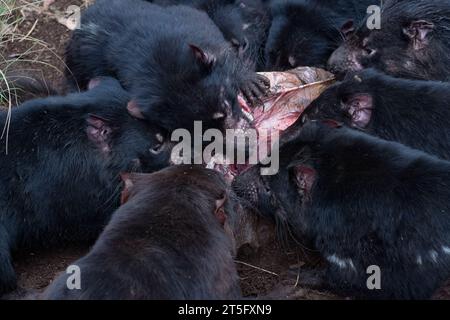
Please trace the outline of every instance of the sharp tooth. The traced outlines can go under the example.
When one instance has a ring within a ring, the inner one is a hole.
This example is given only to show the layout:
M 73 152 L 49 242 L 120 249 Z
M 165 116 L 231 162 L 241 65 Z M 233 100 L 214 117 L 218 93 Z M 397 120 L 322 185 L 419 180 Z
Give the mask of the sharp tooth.
M 242 111 L 245 117 L 251 122 L 255 121 L 254 120 L 254 118 L 252 114 L 242 109 Z
M 267 112 L 268 111 L 272 108 L 274 104 L 268 104 L 264 103 L 263 106 L 263 112 Z

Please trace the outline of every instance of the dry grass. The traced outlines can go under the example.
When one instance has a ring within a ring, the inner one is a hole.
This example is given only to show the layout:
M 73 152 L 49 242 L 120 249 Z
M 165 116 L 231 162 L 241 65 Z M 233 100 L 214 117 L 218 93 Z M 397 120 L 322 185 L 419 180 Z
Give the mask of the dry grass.
M 11 89 L 6 79 L 6 74 L 8 66 L 6 58 L 3 54 L 3 49 L 6 45 L 6 43 L 16 31 L 17 27 L 20 22 L 20 19 L 16 18 L 14 12 L 16 5 L 16 0 L 0 0 L 0 88 L 3 88 L 0 92 L 0 105 L 10 104 L 11 96 Z
M 64 71 L 62 65 L 64 65 L 63 61 L 54 48 L 43 40 L 33 37 L 33 33 L 38 25 L 42 24 L 46 20 L 53 19 L 63 24 L 60 20 L 64 20 L 64 12 L 49 10 L 49 5 L 55 1 L 49 0 L 0 0 L 0 106 L 9 108 L 16 103 L 15 99 L 18 90 L 12 83 L 8 83 L 7 76 L 19 70 L 24 71 L 21 66 L 26 65 L 29 71 L 40 73 L 43 68 L 48 69 L 53 69 L 55 74 L 62 76 Z M 6 54 L 6 48 L 10 45 L 15 45 L 19 43 L 23 49 L 11 55 Z M 40 57 L 51 55 L 51 59 L 43 59 Z M 85 0 L 82 7 L 86 6 L 90 2 Z M 56 66 L 49 61 L 56 63 L 59 67 Z M 26 24 L 22 23 L 27 20 Z
M 10 123 L 11 109 L 13 104 L 18 104 L 15 100 L 20 93 L 18 88 L 15 88 L 13 83 L 7 80 L 11 71 L 15 70 L 15 65 L 21 62 L 29 62 L 35 64 L 40 64 L 44 63 L 36 59 L 31 59 L 28 57 L 41 50 L 50 50 L 49 46 L 44 42 L 31 36 L 32 33 L 38 22 L 37 18 L 31 28 L 25 32 L 19 29 L 20 25 L 26 18 L 26 13 L 35 10 L 40 10 L 48 0 L 0 0 L 0 107 L 6 108 L 7 115 L 2 129 L 0 126 L 0 139 L 5 141 L 7 151 L 8 147 L 8 136 Z M 15 42 L 25 42 L 24 51 L 18 54 L 11 56 L 7 55 L 7 46 Z

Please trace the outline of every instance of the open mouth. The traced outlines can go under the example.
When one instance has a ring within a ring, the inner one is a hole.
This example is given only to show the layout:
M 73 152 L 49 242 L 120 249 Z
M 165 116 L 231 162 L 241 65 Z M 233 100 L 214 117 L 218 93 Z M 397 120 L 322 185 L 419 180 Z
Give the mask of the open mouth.
M 258 150 L 262 144 L 270 145 L 274 143 L 271 138 L 274 131 L 276 131 L 280 134 L 295 123 L 312 101 L 319 97 L 320 94 L 335 81 L 334 75 L 322 69 L 306 67 L 300 67 L 298 68 L 284 72 L 268 72 L 260 74 L 266 77 L 270 80 L 270 88 L 266 98 L 260 104 L 253 108 L 251 108 L 245 99 L 240 95 L 238 99 L 242 111 L 244 115 L 249 121 L 251 129 L 256 130 L 258 139 Z M 219 164 L 212 162 L 207 167 L 213 168 L 222 173 L 227 181 L 231 181 L 238 175 L 245 171 L 252 166 L 251 164 L 229 165 Z

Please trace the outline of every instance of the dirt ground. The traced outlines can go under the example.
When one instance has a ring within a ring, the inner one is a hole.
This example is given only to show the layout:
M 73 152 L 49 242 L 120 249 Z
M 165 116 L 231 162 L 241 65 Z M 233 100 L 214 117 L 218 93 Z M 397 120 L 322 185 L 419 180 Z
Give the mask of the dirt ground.
M 64 77 L 65 67 L 63 58 L 66 43 L 71 32 L 67 27 L 56 20 L 55 16 L 65 12 L 69 5 L 85 6 L 86 0 L 56 0 L 45 12 L 33 11 L 26 11 L 26 18 L 18 27 L 18 34 L 27 35 L 32 39 L 39 39 L 43 43 L 18 37 L 15 41 L 8 43 L 6 47 L 2 49 L 2 56 L 10 58 L 19 58 L 10 69 L 44 80 L 50 86 L 62 91 L 64 90 Z M 256 254 L 245 254 L 238 256 L 236 264 L 242 280 L 242 290 L 244 295 L 248 297 L 264 296 L 272 291 L 281 280 L 290 267 L 305 264 L 305 258 L 300 258 L 301 253 L 282 248 L 278 241 L 274 239 Z M 14 256 L 15 266 L 18 276 L 19 290 L 3 298 L 11 299 L 34 298 L 48 286 L 58 273 L 62 272 L 74 261 L 88 252 L 90 246 L 75 246 L 49 251 L 44 250 L 22 252 Z M 296 293 L 296 298 L 305 299 L 320 299 L 333 298 L 333 296 L 310 290 L 301 290 Z M 317 264 L 317 259 L 310 260 Z
M 83 6 L 87 2 L 82 0 L 56 0 L 46 12 L 26 12 L 26 18 L 19 26 L 19 33 L 40 40 L 38 44 L 34 41 L 24 40 L 19 37 L 5 47 L 1 49 L 3 57 L 21 58 L 13 65 L 12 69 L 26 72 L 31 75 L 43 79 L 50 85 L 60 90 L 64 90 L 64 49 L 71 32 L 68 28 L 56 20 L 55 15 L 65 11 L 69 5 Z M 306 254 L 301 248 L 287 249 L 279 243 L 276 239 L 272 239 L 258 254 L 242 254 L 236 258 L 236 262 L 242 283 L 242 290 L 245 296 L 250 297 L 287 298 L 298 299 L 338 299 L 331 294 L 298 288 L 293 295 L 285 295 L 286 290 L 279 290 L 278 296 L 274 296 L 272 292 L 285 278 L 285 274 L 291 269 L 303 267 L 314 267 L 320 265 L 320 260 L 313 254 Z M 74 261 L 90 250 L 87 244 L 49 251 L 28 251 L 15 255 L 15 266 L 18 276 L 19 290 L 5 297 L 9 299 L 32 298 L 50 284 L 52 280 L 58 273 L 62 272 Z M 450 290 L 449 286 L 438 293 L 435 298 L 450 298 Z M 290 284 L 289 290 L 293 288 L 295 284 Z

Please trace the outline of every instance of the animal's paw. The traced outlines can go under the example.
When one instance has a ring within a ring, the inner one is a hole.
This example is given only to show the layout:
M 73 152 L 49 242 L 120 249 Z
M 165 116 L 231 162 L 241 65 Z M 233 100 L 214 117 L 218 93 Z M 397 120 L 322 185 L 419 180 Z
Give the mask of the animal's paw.
M 255 73 L 252 77 L 243 84 L 240 89 L 243 95 L 247 101 L 251 106 L 255 106 L 262 101 L 262 98 L 266 96 L 268 91 L 270 87 L 270 83 L 269 79 L 264 76 Z

